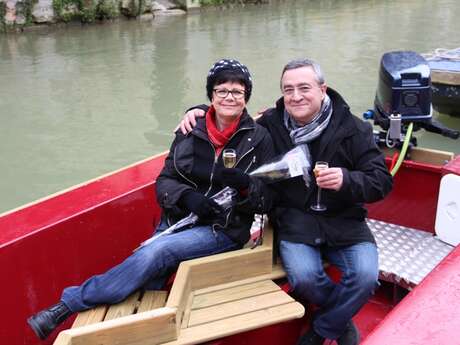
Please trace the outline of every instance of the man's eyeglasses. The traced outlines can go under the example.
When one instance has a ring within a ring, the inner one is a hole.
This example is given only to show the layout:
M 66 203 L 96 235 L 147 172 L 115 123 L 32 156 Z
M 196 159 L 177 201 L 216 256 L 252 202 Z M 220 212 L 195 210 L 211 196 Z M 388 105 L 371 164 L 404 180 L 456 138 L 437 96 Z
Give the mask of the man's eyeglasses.
M 214 89 L 215 94 L 220 98 L 225 98 L 230 94 L 232 95 L 234 99 L 241 99 L 245 96 L 245 92 L 244 90 L 240 90 L 234 89 L 235 90 L 219 89 Z

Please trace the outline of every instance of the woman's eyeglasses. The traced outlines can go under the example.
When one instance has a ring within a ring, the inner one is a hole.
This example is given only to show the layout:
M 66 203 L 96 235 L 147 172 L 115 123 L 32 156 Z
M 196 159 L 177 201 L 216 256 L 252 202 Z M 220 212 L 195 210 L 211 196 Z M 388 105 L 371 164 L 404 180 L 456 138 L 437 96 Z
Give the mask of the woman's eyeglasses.
M 245 96 L 245 92 L 244 90 L 240 90 L 234 89 L 235 90 L 219 89 L 214 89 L 215 94 L 220 98 L 226 98 L 230 93 L 234 99 L 241 99 Z

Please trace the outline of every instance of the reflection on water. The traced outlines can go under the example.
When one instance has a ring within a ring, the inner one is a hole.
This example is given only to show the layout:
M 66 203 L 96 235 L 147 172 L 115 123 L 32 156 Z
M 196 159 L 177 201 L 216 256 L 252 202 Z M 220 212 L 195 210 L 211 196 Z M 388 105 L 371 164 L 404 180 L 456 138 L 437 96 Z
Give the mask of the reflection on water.
M 452 48 L 458 46 L 458 19 L 460 15 L 460 3 L 456 0 L 348 0 L 298 1 L 280 0 L 264 6 L 235 7 L 227 10 L 209 9 L 182 17 L 157 18 L 151 23 L 125 21 L 104 25 L 83 26 L 14 35 L 0 36 L 0 198 L 0 212 L 126 165 L 167 149 L 172 139 L 172 131 L 186 107 L 206 101 L 204 84 L 207 72 L 212 63 L 222 57 L 235 57 L 248 65 L 253 75 L 255 86 L 249 109 L 253 113 L 262 107 L 270 106 L 279 95 L 278 81 L 281 68 L 289 59 L 305 56 L 317 59 L 323 67 L 328 84 L 343 94 L 357 116 L 372 105 L 377 79 L 378 64 L 382 53 L 391 50 L 412 50 L 426 52 L 438 47 Z M 429 147 L 460 152 L 460 143 L 432 134 L 417 133 L 420 143 Z M 443 115 L 437 115 L 438 120 L 453 128 L 460 129 L 460 120 Z

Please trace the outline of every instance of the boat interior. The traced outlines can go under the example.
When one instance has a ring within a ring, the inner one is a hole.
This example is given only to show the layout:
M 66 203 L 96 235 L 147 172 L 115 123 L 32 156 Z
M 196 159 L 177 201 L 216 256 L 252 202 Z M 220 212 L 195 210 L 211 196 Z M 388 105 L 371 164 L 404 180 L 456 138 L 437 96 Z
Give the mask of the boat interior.
M 291 296 L 285 274 L 276 255 L 270 223 L 266 220 L 262 245 L 254 247 L 250 244 L 241 250 L 183 262 L 165 291 L 140 291 L 118 305 L 101 307 L 81 313 L 74 319 L 67 320 L 44 344 L 212 344 L 264 343 L 269 344 L 294 344 L 299 334 L 307 328 L 313 306 L 301 304 Z M 7 297 L 4 306 L 13 312 L 1 322 L 10 326 L 1 332 L 10 339 L 19 339 L 19 343 L 36 344 L 35 336 L 24 321 L 33 313 L 57 301 L 63 287 L 80 283 L 87 277 L 107 269 L 122 260 L 144 240 L 150 237 L 155 224 L 159 222 L 160 210 L 155 201 L 154 186 L 165 156 L 161 154 L 32 204 L 0 216 L 0 227 L 5 230 L 2 234 L 0 266 L 10 282 L 3 287 Z M 422 318 L 425 294 L 438 294 L 438 302 L 451 313 L 460 313 L 442 299 L 450 298 L 445 286 L 440 286 L 440 282 L 447 281 L 452 285 L 451 267 L 460 264 L 460 255 L 454 246 L 441 240 L 436 226 L 439 216 L 439 189 L 459 191 L 460 158 L 448 153 L 431 150 L 414 149 L 395 177 L 394 189 L 385 200 L 369 205 L 369 224 L 376 238 L 380 254 L 380 286 L 370 300 L 354 319 L 360 330 L 364 344 L 385 344 L 394 334 L 394 323 L 407 312 L 418 314 L 418 319 L 411 318 L 411 326 L 398 331 L 398 338 L 430 319 L 429 313 Z M 335 280 L 340 280 L 340 271 L 329 265 L 328 271 Z M 443 189 L 441 181 L 450 175 L 455 177 Z

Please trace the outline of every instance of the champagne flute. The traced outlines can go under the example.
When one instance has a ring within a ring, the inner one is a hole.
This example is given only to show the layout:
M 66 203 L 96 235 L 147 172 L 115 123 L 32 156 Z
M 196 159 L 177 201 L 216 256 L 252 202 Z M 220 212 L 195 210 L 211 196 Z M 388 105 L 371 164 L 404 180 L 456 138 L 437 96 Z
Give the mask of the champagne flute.
M 321 202 L 321 190 L 322 190 L 318 185 L 318 190 L 317 195 L 316 204 L 312 205 L 311 209 L 315 211 L 324 211 L 328 208 L 323 204 Z M 319 175 L 320 170 L 326 169 L 329 167 L 328 162 L 320 161 L 315 162 L 314 173 L 316 179 Z
M 233 149 L 224 149 L 223 152 L 223 163 L 226 168 L 232 168 L 235 166 L 236 162 L 236 151 Z

